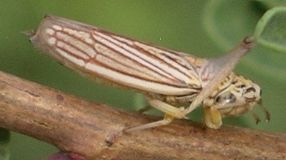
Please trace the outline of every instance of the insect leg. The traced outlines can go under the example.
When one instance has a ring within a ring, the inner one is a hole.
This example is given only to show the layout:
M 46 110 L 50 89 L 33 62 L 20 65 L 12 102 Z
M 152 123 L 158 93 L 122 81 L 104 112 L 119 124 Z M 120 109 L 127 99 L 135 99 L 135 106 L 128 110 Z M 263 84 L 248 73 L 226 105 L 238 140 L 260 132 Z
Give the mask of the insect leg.
M 164 119 L 162 120 L 157 121 L 149 123 L 135 127 L 128 128 L 123 131 L 126 132 L 131 132 L 138 131 L 151 128 L 157 127 L 169 124 L 170 123 L 171 123 L 174 118 L 175 117 L 173 117 L 169 115 L 165 114 Z
M 171 105 L 167 103 L 157 99 L 148 99 L 149 104 L 153 107 L 171 116 L 175 118 L 182 119 L 187 119 L 187 118 L 184 113 L 185 112 L 181 112 L 185 110 L 184 108 L 178 108 Z
M 261 108 L 265 115 L 266 121 L 269 122 L 271 117 L 271 115 L 269 111 L 263 106 L 262 101 L 261 99 L 258 103 L 260 108 Z
M 213 107 L 204 107 L 204 123 L 205 123 L 207 127 L 215 129 L 221 128 L 220 127 L 222 124 L 222 117 L 220 113 L 216 108 L 212 106 Z
M 171 123 L 174 118 L 180 118 L 178 119 L 186 118 L 182 111 L 182 109 L 178 108 L 175 107 L 169 104 L 157 99 L 148 99 L 149 104 L 153 107 L 165 113 L 164 119 L 154 122 L 149 123 L 135 127 L 130 128 L 125 130 L 125 132 L 129 132 L 143 130 L 145 129 L 157 127 L 169 124 L 170 123 Z

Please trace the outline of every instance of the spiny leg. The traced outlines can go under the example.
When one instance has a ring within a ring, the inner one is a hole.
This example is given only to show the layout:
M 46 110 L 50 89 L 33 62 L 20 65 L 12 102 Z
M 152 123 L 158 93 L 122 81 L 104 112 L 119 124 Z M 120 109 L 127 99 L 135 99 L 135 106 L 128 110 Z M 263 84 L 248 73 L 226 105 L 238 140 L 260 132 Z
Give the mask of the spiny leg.
M 161 126 L 169 124 L 173 121 L 174 117 L 173 117 L 169 115 L 165 114 L 164 119 L 162 120 L 157 121 L 153 122 L 138 126 L 125 129 L 124 132 L 131 132 L 143 130 L 152 128 Z

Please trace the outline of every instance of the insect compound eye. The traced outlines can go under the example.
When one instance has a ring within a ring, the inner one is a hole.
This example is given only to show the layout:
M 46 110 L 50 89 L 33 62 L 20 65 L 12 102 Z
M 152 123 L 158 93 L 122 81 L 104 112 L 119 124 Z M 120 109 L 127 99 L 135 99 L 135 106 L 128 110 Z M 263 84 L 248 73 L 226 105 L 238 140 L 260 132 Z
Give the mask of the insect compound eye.
M 236 98 L 234 94 L 231 93 L 229 94 L 225 97 L 225 101 L 227 101 L 229 103 L 234 103 L 236 100 Z
M 244 93 L 244 97 L 247 102 L 252 102 L 258 100 L 256 99 L 260 99 L 261 95 L 261 93 L 262 93 L 260 88 L 257 88 L 254 86 L 250 87 L 246 89 L 245 89 Z
M 220 97 L 222 96 L 217 96 L 219 97 L 216 97 L 215 101 L 218 103 L 220 103 L 222 98 Z
M 236 100 L 236 96 L 234 94 L 230 93 L 226 93 L 226 94 L 221 95 L 216 98 L 215 101 L 218 103 L 234 103 Z
M 237 87 L 239 88 L 245 88 L 247 86 L 244 84 L 242 84 Z
M 248 88 L 245 90 L 245 93 L 256 92 L 256 89 L 252 87 Z

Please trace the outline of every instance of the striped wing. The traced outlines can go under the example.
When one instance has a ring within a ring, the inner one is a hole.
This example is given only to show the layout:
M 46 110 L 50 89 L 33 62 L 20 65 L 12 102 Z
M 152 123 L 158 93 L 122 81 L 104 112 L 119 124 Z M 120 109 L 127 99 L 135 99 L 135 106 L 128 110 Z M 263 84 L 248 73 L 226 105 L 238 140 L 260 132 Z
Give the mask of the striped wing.
M 35 35 L 30 40 L 38 47 L 46 51 L 61 62 L 69 67 L 83 73 L 100 78 L 119 85 L 135 89 L 144 92 L 148 92 L 166 95 L 184 95 L 196 92 L 202 87 L 195 68 L 188 61 L 183 54 L 155 47 L 104 31 L 95 27 L 77 22 L 57 17 L 49 16 L 43 20 Z

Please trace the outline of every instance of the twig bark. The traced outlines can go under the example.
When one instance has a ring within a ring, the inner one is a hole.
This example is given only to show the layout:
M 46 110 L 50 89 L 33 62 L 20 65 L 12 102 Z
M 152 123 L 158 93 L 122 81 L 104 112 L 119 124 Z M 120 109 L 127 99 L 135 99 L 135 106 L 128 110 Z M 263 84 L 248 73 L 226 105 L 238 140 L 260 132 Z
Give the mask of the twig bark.
M 61 150 L 74 153 L 78 153 L 90 159 L 104 159 L 145 160 L 194 159 L 220 160 L 223 159 L 259 159 L 263 160 L 267 159 L 276 160 L 286 159 L 286 133 L 269 133 L 261 131 L 228 126 L 223 127 L 219 130 L 206 129 L 197 124 L 189 121 L 179 120 L 167 126 L 133 133 L 122 133 L 123 128 L 129 126 L 133 126 L 149 122 L 157 118 L 149 116 L 123 112 L 102 104 L 92 103 L 50 88 L 0 72 L 0 126 L 14 131 L 28 135 L 55 145 Z

